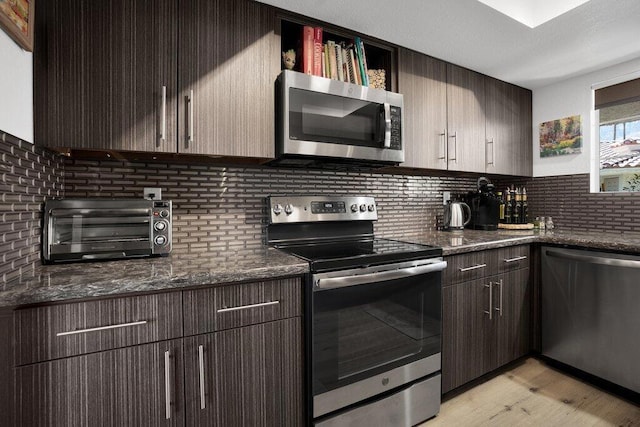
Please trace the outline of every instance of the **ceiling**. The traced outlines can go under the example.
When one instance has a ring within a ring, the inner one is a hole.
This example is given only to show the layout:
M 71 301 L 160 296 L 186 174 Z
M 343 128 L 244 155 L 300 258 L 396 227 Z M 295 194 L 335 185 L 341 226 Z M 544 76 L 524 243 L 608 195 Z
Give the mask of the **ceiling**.
M 265 3 L 365 34 L 439 58 L 530 89 L 538 88 L 569 78 L 640 57 L 640 0 L 591 0 L 547 22 L 532 28 L 506 16 L 477 0 L 350 0 L 260 0 Z

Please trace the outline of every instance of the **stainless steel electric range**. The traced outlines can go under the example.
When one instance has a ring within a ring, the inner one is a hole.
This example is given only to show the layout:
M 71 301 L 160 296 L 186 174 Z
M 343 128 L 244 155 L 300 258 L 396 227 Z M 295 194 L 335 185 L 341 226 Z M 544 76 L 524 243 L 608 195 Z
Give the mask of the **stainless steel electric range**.
M 430 418 L 439 412 L 441 383 L 441 274 L 446 266 L 441 248 L 374 237 L 373 222 L 378 219 L 376 203 L 372 197 L 323 196 L 273 196 L 268 198 L 269 213 L 268 242 L 279 249 L 308 261 L 310 266 L 305 292 L 306 317 L 305 321 L 307 381 L 309 425 L 326 426 L 411 426 Z

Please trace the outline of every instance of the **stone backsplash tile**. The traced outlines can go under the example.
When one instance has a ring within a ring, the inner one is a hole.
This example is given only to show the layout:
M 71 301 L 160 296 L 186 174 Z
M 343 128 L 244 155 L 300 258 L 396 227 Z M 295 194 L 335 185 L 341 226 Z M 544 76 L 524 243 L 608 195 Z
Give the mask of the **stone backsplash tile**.
M 46 197 L 59 197 L 63 195 L 63 163 L 61 158 L 41 148 L 20 140 L 8 134 L 0 132 L 0 271 L 0 281 L 5 282 L 32 269 L 41 262 L 41 230 L 42 204 Z
M 65 159 L 64 179 L 66 197 L 142 197 L 143 187 L 161 187 L 163 199 L 171 199 L 174 204 L 174 251 L 202 252 L 208 250 L 231 249 L 239 246 L 250 247 L 262 244 L 267 216 L 265 198 L 269 195 L 296 194 L 366 194 L 375 197 L 378 205 L 379 219 L 375 226 L 377 235 L 388 237 L 419 233 L 436 227 L 436 216 L 442 213 L 442 191 L 447 190 L 456 193 L 464 193 L 475 187 L 477 177 L 427 177 L 355 172 L 286 169 L 263 167 L 242 168 L 195 165 L 178 165 Z

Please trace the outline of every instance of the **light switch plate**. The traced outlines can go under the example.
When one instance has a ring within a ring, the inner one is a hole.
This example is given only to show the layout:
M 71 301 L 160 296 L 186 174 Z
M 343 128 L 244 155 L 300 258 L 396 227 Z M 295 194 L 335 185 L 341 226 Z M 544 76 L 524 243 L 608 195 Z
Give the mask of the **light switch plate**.
M 447 205 L 447 202 L 450 201 L 451 197 L 450 192 L 448 191 L 443 191 L 443 205 Z
M 161 188 L 147 187 L 145 187 L 143 191 L 143 198 L 151 200 L 161 200 L 162 198 L 162 192 Z

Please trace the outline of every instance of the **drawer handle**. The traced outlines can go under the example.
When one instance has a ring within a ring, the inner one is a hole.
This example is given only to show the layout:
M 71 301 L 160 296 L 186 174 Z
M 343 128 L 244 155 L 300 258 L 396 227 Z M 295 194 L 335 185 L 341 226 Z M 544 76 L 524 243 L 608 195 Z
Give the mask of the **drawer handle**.
M 504 259 L 505 264 L 506 263 L 509 263 L 518 261 L 522 260 L 527 259 L 527 256 L 519 256 L 514 258 L 508 259 Z
M 165 383 L 165 417 L 168 421 L 171 417 L 171 389 L 170 372 L 170 351 L 165 351 L 164 356 L 164 361 Z
M 105 326 L 71 331 L 57 333 L 56 336 L 63 336 L 90 332 L 106 330 L 114 329 L 132 326 L 142 325 L 147 323 L 146 319 L 141 321 L 139 321 L 114 325 Z
M 460 272 L 464 272 L 478 269 L 483 268 L 484 268 L 488 265 L 486 264 L 478 264 L 480 265 L 470 266 L 472 267 L 460 268 L 459 270 Z
M 200 404 L 201 410 L 206 409 L 205 390 L 205 385 L 204 362 L 204 354 L 203 345 L 199 345 L 198 348 L 199 375 L 200 395 Z
M 276 300 L 276 301 L 261 303 L 242 306 L 228 308 L 218 309 L 216 313 L 220 313 L 232 311 L 249 309 L 258 307 L 262 307 L 267 306 L 279 304 L 280 301 Z

